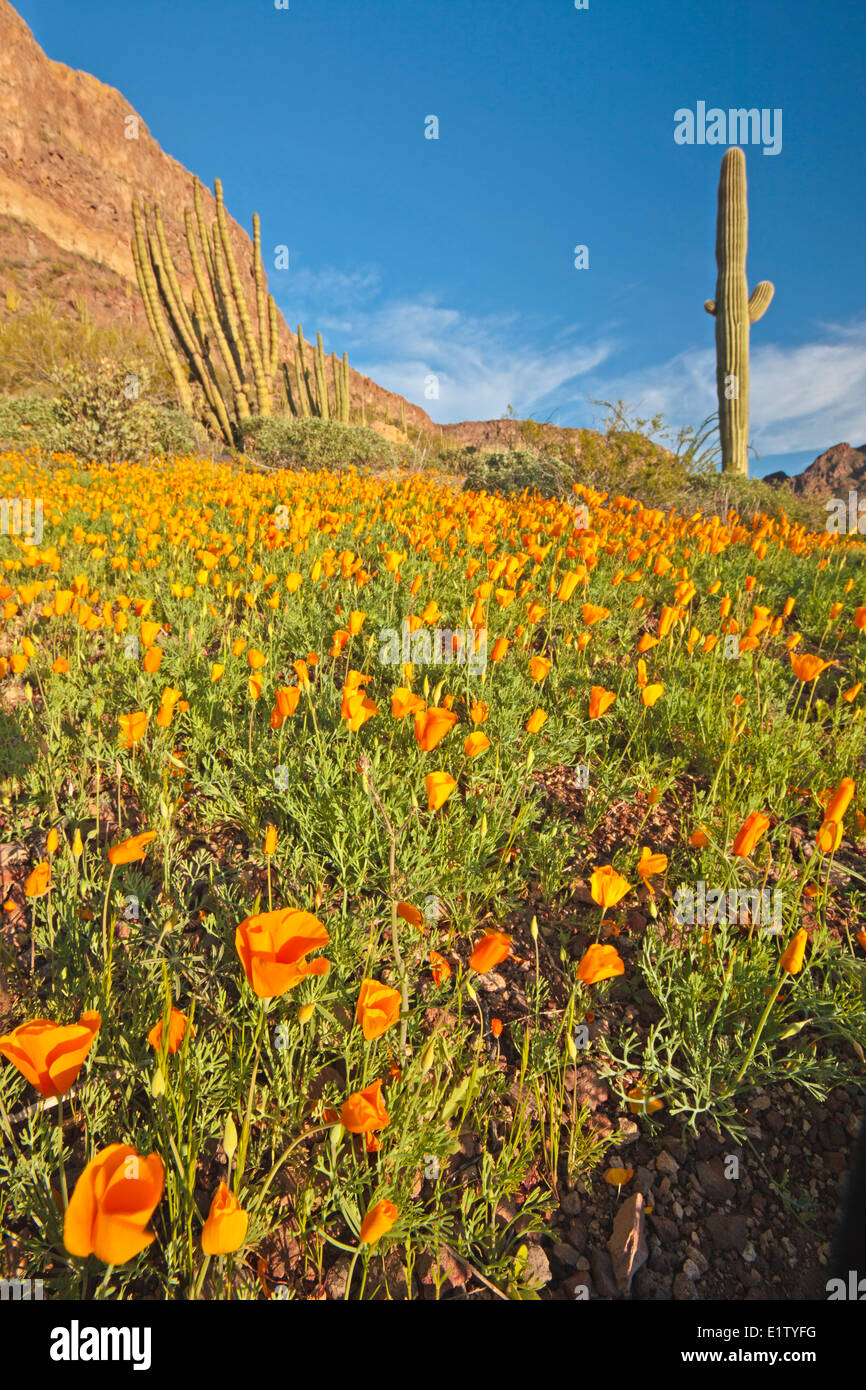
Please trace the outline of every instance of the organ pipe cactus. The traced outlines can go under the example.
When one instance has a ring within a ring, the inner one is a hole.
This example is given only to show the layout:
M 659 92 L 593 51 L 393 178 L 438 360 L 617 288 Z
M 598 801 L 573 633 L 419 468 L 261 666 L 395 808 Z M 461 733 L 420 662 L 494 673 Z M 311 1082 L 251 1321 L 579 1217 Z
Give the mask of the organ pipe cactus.
M 731 147 L 723 157 L 719 182 L 716 245 L 717 279 L 715 300 L 706 300 L 704 307 L 715 319 L 717 397 L 723 471 L 748 476 L 749 398 L 749 327 L 764 314 L 773 296 L 775 286 L 769 281 L 761 281 L 749 296 L 746 275 L 747 230 L 748 223 L 745 155 L 740 147 Z
M 241 447 L 243 423 L 254 414 L 266 416 L 273 412 L 274 383 L 279 367 L 279 317 L 273 296 L 269 294 L 262 256 L 260 218 L 253 214 L 253 261 L 247 272 L 254 290 L 254 315 L 250 309 L 233 248 L 220 179 L 215 181 L 216 218 L 210 227 L 206 224 L 199 180 L 193 180 L 193 209 L 185 208 L 184 224 L 194 286 L 191 305 L 185 302 L 180 279 L 170 251 L 159 207 L 142 209 L 134 200 L 132 252 L 148 323 L 172 375 L 182 408 L 190 415 L 198 415 L 212 434 L 220 435 L 229 447 Z M 306 345 L 299 325 L 292 382 L 287 362 L 281 363 L 286 399 L 291 414 L 349 421 L 349 366 L 345 352 L 340 364 L 332 354 L 333 405 L 330 400 L 327 364 L 320 333 L 314 353 L 312 374 L 307 368 Z

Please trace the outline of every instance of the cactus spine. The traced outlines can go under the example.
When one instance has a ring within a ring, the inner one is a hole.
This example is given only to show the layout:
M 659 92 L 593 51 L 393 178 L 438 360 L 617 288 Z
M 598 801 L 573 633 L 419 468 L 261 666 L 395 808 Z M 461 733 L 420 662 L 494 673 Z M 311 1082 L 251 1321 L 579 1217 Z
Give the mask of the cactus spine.
M 715 317 L 716 372 L 723 471 L 748 476 L 749 396 L 749 325 L 763 316 L 773 296 L 774 288 L 770 281 L 760 281 L 749 297 L 746 273 L 747 232 L 748 223 L 745 154 L 736 146 L 728 150 L 722 160 L 718 194 L 716 249 L 717 271 L 716 298 L 705 302 L 705 310 Z

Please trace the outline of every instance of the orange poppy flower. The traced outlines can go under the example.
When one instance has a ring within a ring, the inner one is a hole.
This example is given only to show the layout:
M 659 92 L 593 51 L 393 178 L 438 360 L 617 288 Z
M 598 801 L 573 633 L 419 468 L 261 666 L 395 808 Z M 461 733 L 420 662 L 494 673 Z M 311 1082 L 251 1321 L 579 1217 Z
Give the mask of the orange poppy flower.
M 237 1196 L 228 1188 L 225 1182 L 221 1181 L 212 1199 L 208 1216 L 203 1227 L 201 1239 L 203 1253 L 209 1257 L 234 1253 L 242 1247 L 246 1239 L 250 1215 L 240 1206 Z
M 808 941 L 808 932 L 802 927 L 797 932 L 791 942 L 781 956 L 779 964 L 782 970 L 792 975 L 798 974 L 802 968 L 804 960 L 806 946 Z
M 457 722 L 459 716 L 448 709 L 435 707 L 431 707 L 415 714 L 414 723 L 415 738 L 421 750 L 425 752 L 433 751 Z
M 595 869 L 590 880 L 590 891 L 595 902 L 606 910 L 614 906 L 631 890 L 631 886 L 626 879 L 615 870 L 613 866 L 607 865 Z
M 25 896 L 30 897 L 40 897 L 47 891 L 50 881 L 51 873 L 49 862 L 42 862 L 33 869 L 26 879 L 24 888 Z
M 131 748 L 144 736 L 149 718 L 148 713 L 141 711 L 135 712 L 118 716 L 118 722 L 121 731 L 120 744 L 121 748 Z
M 547 714 L 543 709 L 539 708 L 534 711 L 525 724 L 526 731 L 531 734 L 538 732 L 547 720 Z
M 503 1030 L 503 1024 L 501 1019 L 497 1018 L 491 1018 L 490 1023 L 490 1030 L 494 1037 L 498 1039 L 501 1035 Z
M 552 666 L 552 662 L 548 659 L 541 656 L 535 656 L 530 660 L 529 669 L 531 678 L 534 683 L 539 683 L 545 679 Z
M 424 919 L 422 913 L 410 903 L 405 901 L 401 901 L 397 903 L 396 911 L 399 917 L 410 925 L 419 929 L 423 927 L 424 923 Z
M 733 842 L 733 852 L 736 856 L 746 858 L 751 854 L 756 844 L 770 826 L 770 819 L 759 811 L 753 811 L 748 817 Z
M 326 946 L 330 938 L 325 926 L 312 914 L 294 909 L 285 908 L 253 915 L 240 923 L 236 930 L 235 945 L 249 984 L 259 998 L 265 999 L 279 996 L 295 986 L 308 975 L 325 975 L 329 968 L 329 961 L 321 957 L 311 962 L 306 961 L 307 953 Z
M 62 1025 L 39 1018 L 18 1026 L 10 1033 L 0 1037 L 0 1051 L 45 1098 L 63 1096 L 74 1083 L 101 1026 L 101 1017 L 96 1011 L 86 1011 L 76 1024 Z
M 282 718 L 293 716 L 296 711 L 300 698 L 300 688 L 296 686 L 280 686 L 274 691 L 275 707 Z
M 465 755 L 469 758 L 474 758 L 487 749 L 490 745 L 490 740 L 481 730 L 475 730 L 464 740 L 464 749 Z
M 610 614 L 610 610 L 604 607 L 594 605 L 587 603 L 582 606 L 582 615 L 584 623 L 588 626 L 594 625 L 597 622 L 607 618 Z
M 71 1196 L 64 1220 L 63 1237 L 65 1248 L 73 1257 L 84 1258 L 93 1254 L 106 1265 L 121 1265 L 134 1258 L 154 1240 L 156 1236 L 145 1228 L 163 1193 L 165 1175 L 163 1162 L 157 1154 L 141 1157 L 131 1145 L 112 1144 L 98 1153 L 85 1167 Z
M 663 874 L 668 866 L 668 857 L 662 854 L 652 853 L 649 847 L 644 846 L 641 853 L 641 857 L 637 867 L 638 872 L 651 895 L 655 897 L 655 891 L 648 879 L 654 875 Z
M 587 986 L 624 974 L 625 966 L 614 946 L 594 943 L 587 950 L 578 965 L 577 976 Z
M 70 665 L 68 659 L 64 657 L 59 657 L 52 663 L 52 671 L 57 674 L 67 674 L 70 669 Z
M 112 865 L 123 865 L 143 860 L 145 856 L 145 849 L 150 842 L 157 838 L 157 832 L 143 832 L 109 848 L 108 857 Z
M 399 1020 L 401 1005 L 401 996 L 399 992 L 372 979 L 365 979 L 361 985 L 356 1010 L 356 1020 L 360 1023 L 365 1039 L 369 1041 L 381 1036 Z
M 842 699 L 851 704 L 863 688 L 863 682 L 858 682 L 857 684 L 842 692 Z
M 825 661 L 816 656 L 806 654 L 798 655 L 792 652 L 790 658 L 792 668 L 797 679 L 804 683 L 810 682 L 831 665 L 830 661 Z
M 453 792 L 457 784 L 455 779 L 443 771 L 437 771 L 427 775 L 424 781 L 428 804 L 428 810 L 434 812 L 440 808 Z
M 362 1091 L 351 1094 L 340 1110 L 340 1122 L 347 1131 L 357 1134 L 366 1134 L 387 1127 L 390 1123 L 390 1117 L 381 1098 L 382 1079 L 377 1079 Z
M 506 655 L 510 645 L 509 639 L 502 637 L 498 637 L 492 649 L 490 658 L 492 662 L 496 663 L 502 660 Z
M 261 669 L 266 663 L 266 657 L 259 649 L 251 648 L 246 652 L 249 669 L 253 671 Z
M 626 1168 L 611 1167 L 604 1173 L 604 1181 L 612 1186 L 620 1187 L 629 1182 L 634 1177 L 634 1169 Z
M 445 957 L 435 950 L 430 950 L 429 959 L 431 964 L 434 983 L 438 986 L 451 977 L 452 973 L 452 969 L 450 964 Z
M 663 1108 L 663 1102 L 656 1098 L 649 1098 L 644 1087 L 640 1083 L 626 1093 L 629 1103 L 629 1107 L 632 1114 L 651 1114 Z
M 475 724 L 479 724 L 485 722 L 489 715 L 489 706 L 482 702 L 478 701 L 474 701 L 470 707 L 470 715 L 471 721 Z
M 643 705 L 648 708 L 652 708 L 664 692 L 664 685 L 661 683 L 652 683 L 647 685 L 642 689 L 640 698 Z
M 392 692 L 392 717 L 399 719 L 411 713 L 416 715 L 425 711 L 425 702 L 421 697 L 416 695 L 407 687 L 400 687 Z
M 362 1222 L 360 1232 L 360 1243 L 364 1244 L 373 1245 L 392 1228 L 399 1214 L 398 1209 L 393 1203 L 387 1200 L 382 1200 L 369 1209 Z
M 154 646 L 146 649 L 143 660 L 143 667 L 146 673 L 153 674 L 158 670 L 161 664 L 163 656 L 163 651 L 161 647 Z
M 177 1053 L 185 1035 L 189 1021 L 186 1015 L 172 1005 L 169 1023 L 167 1052 L 172 1055 Z M 159 1019 L 147 1035 L 150 1044 L 156 1051 L 160 1051 L 162 1043 L 164 1024 L 163 1019 Z
M 704 848 L 709 844 L 709 837 L 703 828 L 699 826 L 692 834 L 689 838 L 689 844 L 694 847 Z
M 219 663 L 212 663 L 210 670 L 210 678 L 212 683 L 216 683 L 223 676 L 225 668 L 223 664 Z
M 617 698 L 616 693 L 608 691 L 603 687 L 595 685 L 591 687 L 589 709 L 589 719 L 594 720 L 603 716 Z
M 476 945 L 470 957 L 469 968 L 479 974 L 486 974 L 510 955 L 512 937 L 496 930 L 488 930 Z

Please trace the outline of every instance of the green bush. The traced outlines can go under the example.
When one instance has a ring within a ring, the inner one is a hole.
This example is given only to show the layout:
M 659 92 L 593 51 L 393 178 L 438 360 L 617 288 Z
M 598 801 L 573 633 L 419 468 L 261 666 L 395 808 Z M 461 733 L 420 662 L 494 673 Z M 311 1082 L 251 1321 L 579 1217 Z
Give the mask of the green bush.
M 679 510 L 702 510 L 705 515 L 716 515 L 725 520 L 730 510 L 734 510 L 746 524 L 758 512 L 777 518 L 784 514 L 791 523 L 803 525 L 811 532 L 824 532 L 828 513 L 822 502 L 815 499 L 798 497 L 784 484 L 769 484 L 760 479 L 749 479 L 733 474 L 715 473 L 709 476 L 690 479 L 679 503 Z
M 45 448 L 50 448 L 56 435 L 58 423 L 53 401 L 39 396 L 0 399 L 0 446 L 22 446 L 37 444 Z
M 468 471 L 463 486 L 463 490 L 494 492 L 505 495 L 522 493 L 526 489 L 534 490 L 546 498 L 570 495 L 572 478 L 569 468 L 560 461 L 530 449 L 516 449 L 499 452 L 476 451 L 467 449 L 465 465 Z
M 263 463 L 276 467 L 321 468 L 340 469 L 354 465 L 387 468 L 395 467 L 400 460 L 393 446 L 373 431 L 362 427 L 314 418 L 272 417 L 254 417 L 242 424 L 244 451 Z

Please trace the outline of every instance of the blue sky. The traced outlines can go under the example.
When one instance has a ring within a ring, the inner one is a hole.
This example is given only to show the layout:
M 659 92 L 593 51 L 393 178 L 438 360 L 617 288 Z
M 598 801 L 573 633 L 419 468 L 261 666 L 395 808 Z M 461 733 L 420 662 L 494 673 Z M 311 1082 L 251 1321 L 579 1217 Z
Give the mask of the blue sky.
M 702 309 L 715 287 L 714 237 L 718 172 L 725 145 L 676 144 L 674 113 L 684 107 L 781 109 L 781 149 L 775 155 L 746 144 L 750 220 L 747 278 L 775 282 L 776 298 L 752 332 L 752 440 L 761 455 L 752 472 L 797 471 L 832 443 L 866 441 L 865 105 L 862 98 L 866 13 L 862 0 L 735 0 L 714 8 L 683 0 L 591 0 L 585 11 L 566 0 L 294 0 L 283 10 L 272 0 L 15 0 L 47 54 L 121 89 L 165 150 L 206 181 L 222 176 L 229 210 L 249 230 L 253 209 L 262 215 L 264 247 L 289 246 L 290 269 L 269 271 L 271 288 L 288 321 L 349 356 L 353 366 L 422 406 L 439 422 L 498 417 L 507 409 L 568 425 L 598 424 L 603 413 L 591 400 L 622 398 L 643 416 L 661 410 L 670 424 L 697 423 L 715 408 L 713 320 Z M 589 268 L 574 269 L 576 245 L 588 246 Z M 439 139 L 425 139 L 425 117 L 438 117 Z M 439 399 L 424 397 L 430 374 L 439 380 Z

